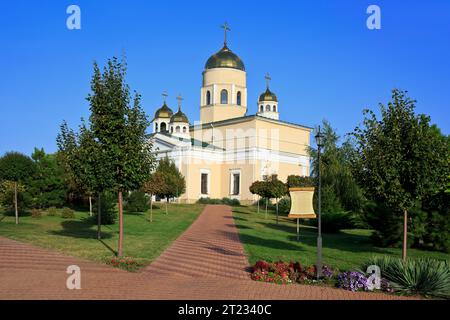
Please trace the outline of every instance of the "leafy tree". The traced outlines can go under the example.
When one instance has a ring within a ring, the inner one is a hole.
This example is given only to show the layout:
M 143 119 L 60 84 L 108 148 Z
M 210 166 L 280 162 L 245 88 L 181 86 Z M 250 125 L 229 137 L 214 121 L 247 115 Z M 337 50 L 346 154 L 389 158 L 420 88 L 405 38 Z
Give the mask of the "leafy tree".
M 354 176 L 352 170 L 352 160 L 355 156 L 355 151 L 351 140 L 347 140 L 340 147 L 338 144 L 340 138 L 332 127 L 328 121 L 323 121 L 323 147 L 321 157 L 321 204 L 323 213 L 334 213 L 346 211 L 350 211 L 356 213 L 360 212 L 364 202 L 363 193 Z M 309 148 L 309 153 L 312 159 L 312 175 L 317 178 L 318 163 L 317 150 L 313 148 Z
M 46 154 L 44 150 L 35 148 L 31 157 L 35 164 L 35 173 L 27 180 L 28 184 L 27 193 L 31 199 L 32 205 L 35 208 L 46 208 L 52 206 L 63 207 L 67 190 L 63 178 L 64 174 L 63 169 L 56 160 L 56 155 Z
M 106 190 L 101 193 L 101 197 L 96 201 L 101 201 L 100 206 L 97 202 L 97 206 L 94 207 L 94 211 L 93 220 L 96 221 L 102 225 L 110 225 L 114 224 L 117 218 L 117 198 L 115 193 Z M 100 219 L 99 216 L 99 211 L 100 213 Z
M 124 60 L 119 61 L 116 57 L 109 59 L 102 73 L 95 62 L 94 64 L 94 73 L 91 83 L 91 92 L 87 99 L 90 104 L 90 128 L 95 142 L 99 144 L 99 148 L 107 161 L 107 169 L 112 174 L 110 187 L 118 194 L 119 230 L 118 257 L 122 255 L 123 247 L 123 208 L 122 195 L 124 191 L 135 190 L 141 187 L 144 182 L 148 179 L 154 166 L 154 157 L 151 152 L 152 144 L 147 137 L 146 132 L 149 122 L 141 106 L 141 96 L 136 91 L 131 104 L 130 88 L 125 81 L 127 66 Z
M 408 211 L 427 194 L 433 193 L 438 186 L 444 186 L 442 168 L 447 165 L 448 157 L 448 151 L 442 150 L 448 146 L 439 143 L 429 124 L 430 120 L 428 116 L 422 114 L 416 115 L 414 111 L 416 101 L 409 98 L 407 92 L 396 89 L 392 93 L 392 99 L 387 106 L 380 104 L 381 119 L 377 119 L 375 112 L 368 110 L 364 111 L 365 116 L 362 127 L 356 127 L 353 134 L 356 140 L 358 157 L 355 158 L 355 171 L 357 175 L 357 180 L 364 189 L 367 197 L 379 203 L 383 203 L 390 207 L 398 215 L 403 214 L 403 259 L 406 259 Z M 393 219 L 398 223 L 400 219 Z
M 165 181 L 161 173 L 159 172 L 154 172 L 150 177 L 148 181 L 145 182 L 142 188 L 143 191 L 150 195 L 150 222 L 154 221 L 153 220 L 153 211 L 152 202 L 153 196 L 157 194 L 159 190 L 164 190 L 162 189 L 166 188 Z
M 263 185 L 263 182 L 261 181 L 254 181 L 250 187 L 249 186 L 249 191 L 253 194 L 255 194 L 261 197 Z M 257 204 L 257 211 L 259 215 L 259 208 L 260 202 L 258 199 Z
M 18 209 L 18 186 L 19 182 L 25 180 L 34 173 L 34 169 L 35 170 L 33 161 L 27 156 L 23 154 L 16 152 L 7 152 L 4 156 L 0 158 L 0 179 L 12 181 L 14 182 L 14 202 L 15 210 L 16 224 L 20 223 L 19 222 Z
M 279 215 L 278 200 L 284 196 L 285 196 L 287 192 L 287 188 L 285 184 L 281 181 L 277 179 L 273 179 L 271 180 L 266 182 L 267 186 L 267 190 L 269 194 L 269 198 L 275 198 L 276 200 L 276 219 L 277 225 L 279 222 Z
M 125 202 L 124 209 L 130 212 L 144 212 L 148 210 L 149 208 L 149 203 L 148 205 L 149 200 L 147 195 L 143 191 L 139 190 L 135 190 L 127 195 L 125 199 Z
M 0 205 L 5 207 L 10 212 L 14 214 L 15 202 L 15 182 L 6 180 L 0 181 Z M 17 201 L 18 211 L 22 210 L 27 207 L 30 201 L 26 196 L 25 192 L 26 190 L 24 184 L 19 182 L 17 185 Z
M 177 197 L 185 192 L 186 184 L 185 179 L 181 173 L 176 166 L 174 162 L 167 157 L 166 157 L 159 160 L 158 166 L 156 172 L 161 180 L 160 186 L 161 188 L 154 193 L 159 197 L 166 199 L 166 214 L 168 213 L 167 204 L 170 198 Z
M 65 170 L 66 183 L 72 186 L 79 193 L 89 195 L 90 209 L 90 216 L 92 208 L 91 196 L 97 193 L 97 207 L 96 214 L 98 227 L 97 234 L 97 238 L 101 240 L 101 225 L 114 223 L 114 214 L 108 212 L 109 206 L 104 208 L 105 212 L 102 212 L 102 204 L 107 203 L 107 199 L 102 199 L 102 193 L 108 190 L 112 184 L 112 170 L 108 158 L 98 142 L 95 138 L 92 131 L 87 126 L 83 119 L 77 134 L 69 128 L 66 122 L 61 125 L 57 140 L 59 150 L 58 157 Z M 102 219 L 104 215 L 108 221 L 103 224 Z
M 281 197 L 286 194 L 286 185 L 282 182 L 275 178 L 269 178 L 263 181 L 256 181 L 251 185 L 249 189 L 251 193 L 256 194 L 265 199 L 266 204 L 265 207 L 265 218 L 267 218 L 268 202 L 270 199 L 275 198 L 277 199 Z M 278 222 L 278 204 L 277 206 L 277 224 Z M 259 211 L 259 205 L 258 207 L 258 213 Z

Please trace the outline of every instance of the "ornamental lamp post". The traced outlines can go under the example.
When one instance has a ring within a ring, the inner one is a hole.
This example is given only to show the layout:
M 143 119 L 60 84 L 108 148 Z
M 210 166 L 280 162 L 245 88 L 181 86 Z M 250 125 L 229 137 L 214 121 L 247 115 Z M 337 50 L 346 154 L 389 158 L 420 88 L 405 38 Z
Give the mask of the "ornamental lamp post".
M 321 132 L 320 126 L 318 126 L 318 131 L 315 137 L 318 150 L 318 155 L 317 159 L 318 163 L 318 226 L 317 249 L 317 261 L 316 265 L 317 273 L 317 279 L 320 279 L 322 276 L 322 246 L 321 223 L 321 172 L 320 168 L 321 160 L 320 162 L 321 149 L 323 146 L 324 135 Z

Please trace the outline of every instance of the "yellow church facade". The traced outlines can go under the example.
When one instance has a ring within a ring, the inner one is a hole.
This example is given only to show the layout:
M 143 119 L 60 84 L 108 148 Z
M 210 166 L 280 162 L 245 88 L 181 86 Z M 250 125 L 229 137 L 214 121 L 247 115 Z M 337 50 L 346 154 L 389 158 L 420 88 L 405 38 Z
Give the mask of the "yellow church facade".
M 237 199 L 242 203 L 251 203 L 257 200 L 256 196 L 250 193 L 249 187 L 255 181 L 274 176 L 285 182 L 289 174 L 309 176 L 310 166 L 310 159 L 307 152 L 312 128 L 284 121 L 279 119 L 278 98 L 269 88 L 268 81 L 266 90 L 259 97 L 252 114 L 247 102 L 247 90 L 245 66 L 242 60 L 228 48 L 225 35 L 224 47 L 208 59 L 203 70 L 203 80 L 200 92 L 200 120 L 191 124 L 181 109 L 181 97 L 178 97 L 178 111 L 174 113 L 166 103 L 156 111 L 153 122 L 153 133 L 151 137 L 157 158 L 168 157 L 173 160 L 186 180 L 186 192 L 180 195 L 176 201 L 192 203 L 203 197 L 216 198 L 230 198 Z M 225 25 L 225 34 L 228 29 Z

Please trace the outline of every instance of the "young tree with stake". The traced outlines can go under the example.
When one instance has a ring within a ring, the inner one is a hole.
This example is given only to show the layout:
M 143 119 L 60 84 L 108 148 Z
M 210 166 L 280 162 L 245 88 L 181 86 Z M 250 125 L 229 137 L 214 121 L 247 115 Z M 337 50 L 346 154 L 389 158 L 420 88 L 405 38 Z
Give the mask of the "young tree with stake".
M 35 167 L 32 159 L 25 155 L 17 152 L 7 152 L 4 156 L 0 158 L 0 179 L 14 182 L 14 196 L 15 218 L 16 224 L 20 223 L 19 222 L 18 201 L 18 184 L 33 174 Z

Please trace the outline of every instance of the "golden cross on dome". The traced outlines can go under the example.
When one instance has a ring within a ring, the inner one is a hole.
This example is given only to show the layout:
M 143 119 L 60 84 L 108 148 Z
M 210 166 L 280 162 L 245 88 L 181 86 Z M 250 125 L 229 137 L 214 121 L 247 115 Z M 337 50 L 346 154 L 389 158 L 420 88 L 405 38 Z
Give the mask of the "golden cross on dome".
M 163 97 L 164 103 L 166 103 L 166 99 L 168 95 L 166 91 L 163 91 L 162 95 Z
M 231 31 L 231 30 L 227 22 L 226 22 L 220 27 L 224 29 L 224 44 L 226 47 L 227 43 L 227 31 Z
M 176 98 L 178 101 L 178 106 L 180 110 L 181 108 L 181 104 L 182 100 L 184 100 L 181 95 L 180 93 Z
M 269 72 L 268 74 L 267 72 L 265 76 L 267 88 L 269 88 L 269 83 L 271 79 Z

